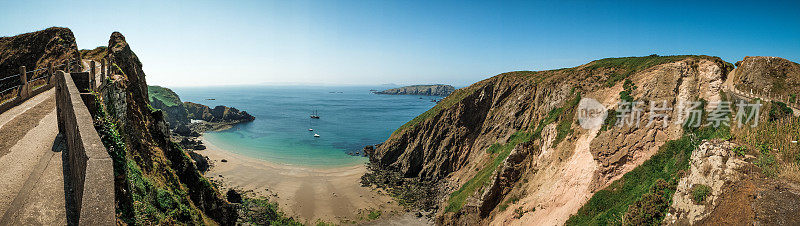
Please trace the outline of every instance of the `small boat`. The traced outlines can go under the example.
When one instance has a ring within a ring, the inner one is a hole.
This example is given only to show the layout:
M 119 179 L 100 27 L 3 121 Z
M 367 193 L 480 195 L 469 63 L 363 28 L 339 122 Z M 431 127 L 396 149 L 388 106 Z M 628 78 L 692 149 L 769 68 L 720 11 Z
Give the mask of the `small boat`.
M 320 117 L 317 111 L 315 110 L 310 116 L 310 118 L 315 119 L 319 119 Z
M 308 131 L 314 131 L 314 129 L 313 128 L 309 128 Z
M 217 100 L 214 98 L 208 98 L 205 100 Z
M 315 137 L 319 137 L 321 136 L 315 133 L 314 136 Z

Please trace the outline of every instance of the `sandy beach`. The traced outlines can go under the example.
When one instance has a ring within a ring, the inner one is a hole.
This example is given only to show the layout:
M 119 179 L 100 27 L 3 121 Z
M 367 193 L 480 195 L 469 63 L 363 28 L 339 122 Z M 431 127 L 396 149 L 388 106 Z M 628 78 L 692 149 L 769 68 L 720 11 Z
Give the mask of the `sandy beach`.
M 273 201 L 279 202 L 281 210 L 303 222 L 313 223 L 320 219 L 326 222 L 338 223 L 348 219 L 359 222 L 360 210 L 380 209 L 385 215 L 389 215 L 393 212 L 401 212 L 401 208 L 390 197 L 380 194 L 372 189 L 360 186 L 360 178 L 367 169 L 364 165 L 337 168 L 323 169 L 278 164 L 237 154 L 220 148 L 209 142 L 205 138 L 201 138 L 208 149 L 196 152 L 208 157 L 213 166 L 204 176 L 215 181 L 222 182 L 223 192 L 230 188 L 235 188 L 245 190 L 251 190 L 258 195 L 269 197 Z

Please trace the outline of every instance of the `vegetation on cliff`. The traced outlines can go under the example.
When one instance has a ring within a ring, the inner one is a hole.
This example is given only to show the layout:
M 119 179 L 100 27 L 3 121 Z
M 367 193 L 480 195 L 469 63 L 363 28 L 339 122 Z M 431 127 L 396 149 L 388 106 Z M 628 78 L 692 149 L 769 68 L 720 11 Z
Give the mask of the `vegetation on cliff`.
M 126 83 L 122 85 L 115 85 L 99 92 L 111 92 L 114 87 L 123 87 L 126 99 L 110 99 L 98 100 L 95 112 L 96 126 L 106 147 L 114 160 L 116 201 L 118 220 L 124 223 L 137 225 L 186 223 L 195 224 L 210 224 L 214 221 L 221 224 L 231 224 L 238 219 L 235 206 L 225 201 L 215 187 L 200 174 L 188 155 L 177 145 L 169 140 L 169 135 L 163 113 L 159 111 L 154 111 L 150 105 L 141 64 L 133 53 L 122 35 L 114 32 L 109 42 L 108 56 L 113 64 L 123 71 L 126 78 L 112 83 Z M 115 108 L 104 104 L 109 103 L 116 107 L 117 103 L 127 106 L 124 115 L 116 112 Z M 99 95 L 105 98 L 115 95 Z
M 84 59 L 93 60 L 98 62 L 102 62 L 102 58 L 103 60 L 107 55 L 107 47 L 105 46 L 100 46 L 90 50 L 88 49 L 83 49 L 79 50 L 80 54 L 83 60 Z
M 518 202 L 531 204 L 531 198 L 524 199 L 526 192 L 539 192 L 525 184 L 541 170 L 557 170 L 577 149 L 577 142 L 585 142 L 581 148 L 588 149 L 600 168 L 589 186 L 604 186 L 604 177 L 615 178 L 620 166 L 634 164 L 630 169 L 622 171 L 622 179 L 609 181 L 608 187 L 588 196 L 589 201 L 569 220 L 570 224 L 594 223 L 599 224 L 613 223 L 625 219 L 644 224 L 656 222 L 663 218 L 681 172 L 687 168 L 690 154 L 701 139 L 731 139 L 729 127 L 696 129 L 677 125 L 668 130 L 648 129 L 621 129 L 615 126 L 618 116 L 615 110 L 608 110 L 609 115 L 595 137 L 584 138 L 591 132 L 576 127 L 576 105 L 582 96 L 597 98 L 603 103 L 621 100 L 632 101 L 669 100 L 673 103 L 708 98 L 715 100 L 725 97 L 720 85 L 734 66 L 716 57 L 687 55 L 681 56 L 653 56 L 610 58 L 594 61 L 578 67 L 536 72 L 524 71 L 505 73 L 457 90 L 434 107 L 397 129 L 383 145 L 370 155 L 371 164 L 378 170 L 399 172 L 402 176 L 432 183 L 456 184 L 455 188 L 451 186 L 440 186 L 439 192 L 447 192 L 437 223 L 456 224 L 486 220 L 501 216 L 507 224 L 509 220 L 506 210 L 512 204 L 523 213 L 511 215 L 518 219 L 533 209 L 523 209 Z M 548 153 L 534 154 L 526 167 L 513 169 L 525 174 L 524 179 L 505 181 L 502 177 L 495 178 L 508 155 L 522 143 L 529 143 L 537 150 Z M 641 151 L 652 150 L 652 156 L 646 153 L 647 159 L 635 160 L 634 151 L 618 151 L 634 149 Z M 512 191 L 489 192 L 485 189 L 496 187 L 495 183 L 507 184 Z M 497 203 L 501 210 L 490 210 L 492 214 L 483 215 L 484 207 L 495 208 L 491 203 Z M 481 218 L 473 218 L 476 206 L 480 208 Z M 629 139 L 616 141 L 613 137 L 627 135 Z M 392 184 L 394 180 L 387 180 L 388 187 L 403 187 Z M 504 195 L 512 192 L 514 201 Z M 611 146 L 601 142 L 614 142 Z

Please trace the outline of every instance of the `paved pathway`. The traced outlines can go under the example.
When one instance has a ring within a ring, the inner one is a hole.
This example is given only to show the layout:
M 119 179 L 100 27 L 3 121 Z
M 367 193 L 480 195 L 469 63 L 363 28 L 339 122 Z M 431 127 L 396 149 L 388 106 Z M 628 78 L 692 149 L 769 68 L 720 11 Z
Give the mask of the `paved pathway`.
M 64 182 L 65 160 L 64 144 L 58 133 L 57 121 L 55 107 L 55 90 L 51 89 L 1 114 L 0 121 L 0 225 L 67 225 L 67 195 L 68 187 Z

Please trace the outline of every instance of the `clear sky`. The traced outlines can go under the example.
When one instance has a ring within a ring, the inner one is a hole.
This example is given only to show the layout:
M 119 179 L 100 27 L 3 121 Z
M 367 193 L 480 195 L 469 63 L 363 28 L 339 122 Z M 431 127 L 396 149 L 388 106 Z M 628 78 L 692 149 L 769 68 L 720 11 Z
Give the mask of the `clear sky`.
M 542 70 L 576 66 L 598 58 L 642 55 L 702 54 L 719 56 L 732 63 L 750 55 L 779 56 L 800 63 L 800 1 L 771 2 L 761 1 L 706 1 L 552 1 L 540 2 L 518 1 L 386 1 L 382 0 L 342 1 L 46 1 L 0 0 L 0 36 L 9 36 L 56 26 L 70 27 L 75 34 L 81 49 L 106 45 L 111 32 L 121 31 L 143 63 L 149 83 L 170 86 L 193 86 L 255 84 L 353 85 L 444 83 L 464 86 L 503 72 L 518 70 Z

